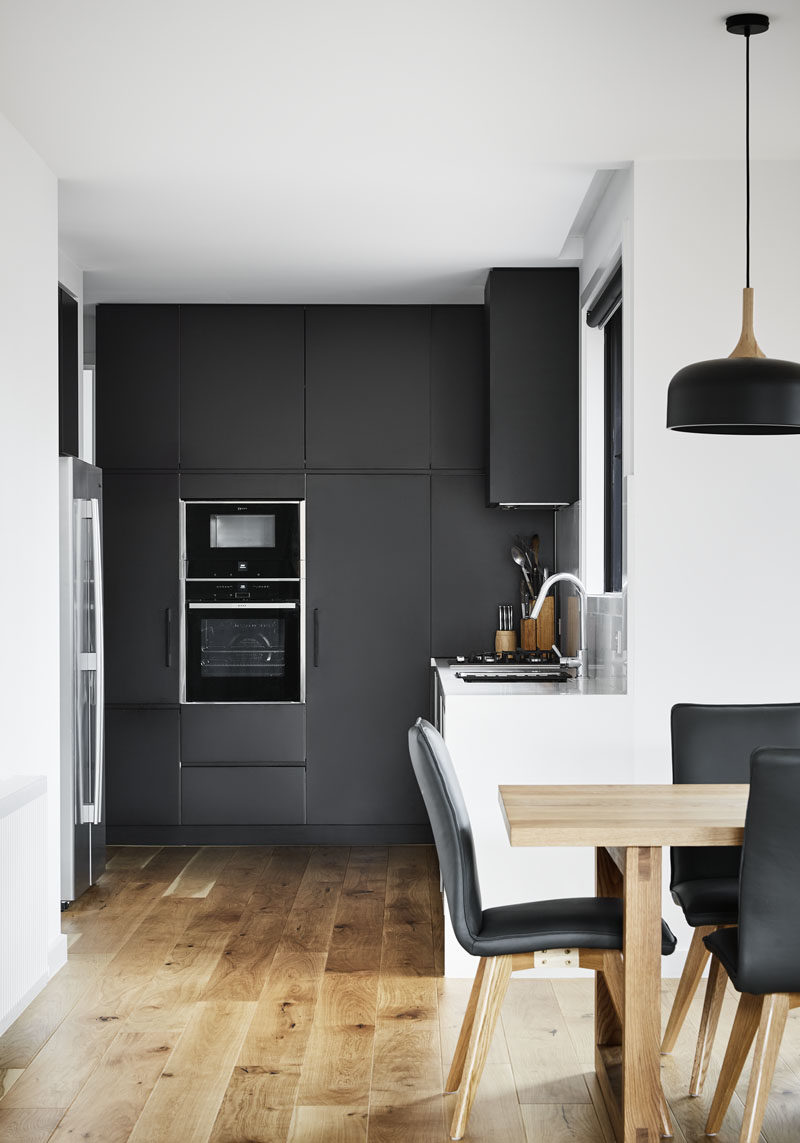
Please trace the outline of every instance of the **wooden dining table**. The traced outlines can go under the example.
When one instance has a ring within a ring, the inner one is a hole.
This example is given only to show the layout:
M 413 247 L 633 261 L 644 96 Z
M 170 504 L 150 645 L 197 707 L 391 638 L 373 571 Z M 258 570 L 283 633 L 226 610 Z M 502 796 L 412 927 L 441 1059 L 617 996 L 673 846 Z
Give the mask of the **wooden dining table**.
M 596 972 L 595 999 L 595 1064 L 603 1097 L 618 1143 L 652 1143 L 673 1132 L 660 1081 L 661 1018 L 660 1014 L 662 879 L 662 846 L 728 846 L 741 845 L 749 786 L 745 785 L 672 785 L 500 785 L 500 801 L 511 846 L 592 846 L 596 852 L 596 895 L 622 897 L 624 914 L 621 988 Z

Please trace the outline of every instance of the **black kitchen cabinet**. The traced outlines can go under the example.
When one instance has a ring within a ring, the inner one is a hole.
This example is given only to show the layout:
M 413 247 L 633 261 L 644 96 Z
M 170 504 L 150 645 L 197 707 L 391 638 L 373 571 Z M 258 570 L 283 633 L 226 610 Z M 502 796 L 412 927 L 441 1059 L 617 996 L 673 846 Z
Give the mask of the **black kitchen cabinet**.
M 427 469 L 430 462 L 429 366 L 430 308 L 424 306 L 311 306 L 306 313 L 307 464 L 311 468 L 357 469 Z
M 301 703 L 247 704 L 202 703 L 183 705 L 181 709 L 181 759 L 183 763 L 215 763 L 222 766 L 240 763 L 259 763 L 280 764 L 305 762 L 305 706 Z
M 435 469 L 485 470 L 487 457 L 487 436 L 488 388 L 486 366 L 485 319 L 483 307 L 467 305 L 432 306 L 431 327 L 431 467 Z
M 180 804 L 179 733 L 179 715 L 177 709 L 122 709 L 106 708 L 106 812 L 109 829 L 118 826 L 176 826 L 179 821 Z
M 304 463 L 304 312 L 301 306 L 237 305 L 190 305 L 180 307 L 180 431 L 182 468 L 241 469 L 302 468 Z
M 520 509 L 512 512 L 486 507 L 485 478 L 482 474 L 457 475 L 433 474 L 431 482 L 431 654 L 435 657 L 445 657 L 493 650 L 498 619 L 497 606 L 500 602 L 513 604 L 515 628 L 519 631 L 521 573 L 509 554 L 518 533 L 529 542 L 535 532 L 540 538 L 540 558 L 543 565 L 553 566 L 554 524 L 552 511 Z
M 309 824 L 420 824 L 427 820 L 408 757 L 407 729 L 428 708 L 430 639 L 429 478 L 421 475 L 332 475 L 308 476 L 307 524 L 308 626 L 307 717 L 307 820 Z
M 489 423 L 489 502 L 493 504 L 567 505 L 579 498 L 579 275 L 575 268 L 493 269 L 485 286 L 488 323 Z
M 79 392 L 80 376 L 78 322 L 78 302 L 63 287 L 58 286 L 59 403 L 59 455 L 79 457 Z
M 181 773 L 182 825 L 266 826 L 273 825 L 303 825 L 305 809 L 305 769 L 300 766 L 183 766 Z
M 97 464 L 103 469 L 177 469 L 179 454 L 179 399 L 178 395 L 179 331 L 179 308 L 174 305 L 104 305 L 97 306 L 96 325 L 96 412 Z
M 108 474 L 104 475 L 103 538 L 105 592 L 106 702 L 118 704 L 171 704 L 179 701 L 179 564 L 178 475 L 141 474 Z

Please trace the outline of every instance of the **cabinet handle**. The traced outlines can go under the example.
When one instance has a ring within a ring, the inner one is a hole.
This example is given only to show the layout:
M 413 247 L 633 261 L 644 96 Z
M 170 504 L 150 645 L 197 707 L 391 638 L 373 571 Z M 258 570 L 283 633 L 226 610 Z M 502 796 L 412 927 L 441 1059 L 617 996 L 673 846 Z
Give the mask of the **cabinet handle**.
M 319 608 L 313 609 L 313 667 L 319 667 Z
M 165 665 L 168 669 L 172 667 L 172 608 L 165 608 Z

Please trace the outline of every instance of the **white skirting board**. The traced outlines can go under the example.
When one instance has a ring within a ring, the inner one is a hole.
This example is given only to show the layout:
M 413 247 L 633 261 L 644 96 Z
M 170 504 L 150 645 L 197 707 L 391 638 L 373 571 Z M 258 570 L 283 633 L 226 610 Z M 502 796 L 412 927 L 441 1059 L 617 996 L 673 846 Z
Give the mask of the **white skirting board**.
M 47 924 L 46 863 L 47 857 L 46 804 L 46 781 L 44 777 L 17 777 L 0 781 L 0 1034 L 6 1029 L 46 983 L 50 975 Z

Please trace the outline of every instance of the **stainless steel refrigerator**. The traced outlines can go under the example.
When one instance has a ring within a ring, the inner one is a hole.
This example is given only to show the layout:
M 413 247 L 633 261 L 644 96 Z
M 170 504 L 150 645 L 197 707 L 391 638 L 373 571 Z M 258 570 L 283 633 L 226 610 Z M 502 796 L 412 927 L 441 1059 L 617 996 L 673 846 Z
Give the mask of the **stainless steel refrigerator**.
M 99 877 L 105 866 L 104 774 L 104 712 L 103 597 L 101 535 L 102 474 L 98 468 L 72 457 L 59 458 L 60 514 L 61 786 L 61 897 L 64 905 L 76 899 Z

